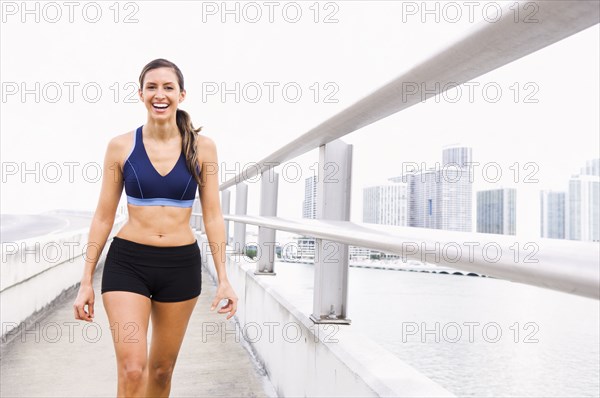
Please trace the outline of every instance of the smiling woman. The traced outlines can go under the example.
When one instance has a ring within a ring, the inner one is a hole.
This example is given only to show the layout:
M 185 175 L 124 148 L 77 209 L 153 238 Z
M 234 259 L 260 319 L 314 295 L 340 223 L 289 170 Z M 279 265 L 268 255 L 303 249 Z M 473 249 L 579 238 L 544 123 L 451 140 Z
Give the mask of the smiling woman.
M 177 107 L 186 97 L 182 72 L 176 65 L 164 59 L 156 59 L 145 66 L 140 75 L 139 95 L 148 112 L 146 123 L 136 129 L 115 137 L 109 142 L 105 157 L 102 187 L 99 201 L 90 230 L 86 264 L 78 295 L 74 305 L 75 318 L 92 322 L 94 299 L 92 280 L 96 263 L 91 252 L 102 252 L 114 222 L 116 209 L 124 187 L 127 196 L 129 219 L 114 237 L 107 254 L 102 276 L 101 293 L 111 327 L 123 332 L 114 335 L 130 335 L 131 324 L 142 333 L 127 341 L 114 340 L 118 372 L 117 396 L 169 396 L 175 363 L 192 312 L 201 292 L 201 253 L 193 231 L 189 225 L 196 189 L 199 193 L 206 233 L 218 275 L 219 283 L 211 311 L 225 298 L 228 303 L 217 312 L 228 313 L 227 320 L 236 313 L 238 299 L 228 280 L 225 269 L 225 227 L 220 207 L 216 145 L 208 137 L 197 135 L 200 130 L 193 127 L 189 114 Z M 153 332 L 149 356 L 147 350 L 147 330 L 151 318 Z

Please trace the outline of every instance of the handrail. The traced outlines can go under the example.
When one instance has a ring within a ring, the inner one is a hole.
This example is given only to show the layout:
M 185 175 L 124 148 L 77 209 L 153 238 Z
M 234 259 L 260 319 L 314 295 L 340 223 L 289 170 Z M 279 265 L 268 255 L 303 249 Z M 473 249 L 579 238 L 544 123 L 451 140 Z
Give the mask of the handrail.
M 534 18 L 539 22 L 514 21 L 514 15 L 510 12 L 504 12 L 499 20 L 493 23 L 483 21 L 465 32 L 460 38 L 417 63 L 399 76 L 360 100 L 274 152 L 258 162 L 258 167 L 248 168 L 220 185 L 220 190 L 224 190 L 259 174 L 286 161 L 294 158 L 427 99 L 478 77 L 563 39 L 600 22 L 600 8 L 597 0 L 552 0 L 533 2 L 539 6 Z M 434 93 L 421 91 L 424 87 L 430 90 L 438 84 L 441 88 Z M 407 86 L 419 88 L 416 92 L 407 92 Z
M 461 270 L 474 272 L 511 281 L 550 289 L 600 300 L 600 251 L 597 242 L 586 242 L 552 239 L 531 239 L 515 236 L 463 232 L 340 221 L 232 215 L 223 215 L 225 220 L 296 233 L 327 240 L 379 250 L 400 255 L 404 258 L 414 259 L 442 265 Z M 494 261 L 499 248 L 501 253 L 498 261 Z M 437 255 L 439 261 L 430 261 Z M 201 216 L 200 212 L 192 215 Z

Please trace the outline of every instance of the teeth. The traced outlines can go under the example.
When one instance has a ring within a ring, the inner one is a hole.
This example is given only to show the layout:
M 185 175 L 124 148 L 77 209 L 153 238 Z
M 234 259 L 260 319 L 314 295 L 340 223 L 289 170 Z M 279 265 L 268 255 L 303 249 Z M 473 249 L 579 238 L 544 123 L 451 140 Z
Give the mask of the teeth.
M 153 106 L 159 108 L 163 108 L 163 109 L 168 107 L 168 104 L 153 104 Z

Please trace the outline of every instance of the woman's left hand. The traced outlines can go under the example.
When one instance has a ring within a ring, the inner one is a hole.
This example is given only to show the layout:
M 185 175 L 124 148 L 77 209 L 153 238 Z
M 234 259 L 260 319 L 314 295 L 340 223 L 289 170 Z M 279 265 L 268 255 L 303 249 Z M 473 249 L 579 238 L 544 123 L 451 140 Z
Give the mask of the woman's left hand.
M 215 298 L 212 303 L 210 311 L 213 311 L 222 299 L 226 299 L 228 300 L 227 304 L 219 309 L 217 313 L 226 313 L 230 312 L 226 319 L 233 317 L 237 310 L 237 306 L 238 298 L 229 282 L 223 282 L 218 284 L 217 290 Z

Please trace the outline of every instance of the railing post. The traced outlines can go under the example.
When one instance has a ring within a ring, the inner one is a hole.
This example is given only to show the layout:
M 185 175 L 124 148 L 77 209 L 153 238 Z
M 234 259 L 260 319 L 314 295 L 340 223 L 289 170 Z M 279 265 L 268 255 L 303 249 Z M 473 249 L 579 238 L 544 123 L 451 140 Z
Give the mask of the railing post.
M 274 271 L 274 263 L 276 256 L 276 230 L 259 226 L 258 240 L 257 249 L 259 256 L 256 269 L 254 273 L 264 275 L 277 275 Z M 276 216 L 277 212 L 278 186 L 278 173 L 271 173 L 273 170 L 265 170 L 261 176 L 261 190 L 259 216 Z
M 231 193 L 229 189 L 226 189 L 221 192 L 222 196 L 221 197 L 221 202 L 222 214 L 227 215 L 231 214 L 230 213 L 230 199 Z M 228 245 L 229 243 L 229 221 L 225 220 L 225 244 Z
M 236 192 L 235 215 L 246 215 L 247 211 L 247 205 L 248 187 L 245 182 L 241 182 L 236 185 Z M 246 243 L 246 223 L 234 222 L 234 242 L 233 253 L 244 254 L 244 250 Z
M 201 233 L 205 234 L 204 224 L 203 223 L 202 216 L 198 215 L 194 215 L 191 218 L 190 223 L 192 227 L 198 231 L 200 229 Z M 192 213 L 196 213 L 199 214 L 201 211 L 201 206 L 199 198 L 195 198 L 192 208 Z
M 310 317 L 315 323 L 329 323 L 350 324 L 351 320 L 347 318 L 348 278 L 348 245 L 326 240 L 316 239 L 315 246 L 315 260 L 313 312 Z M 342 140 L 338 139 L 320 147 L 319 158 L 319 169 L 317 187 L 317 219 L 344 221 L 349 221 L 350 215 L 351 182 L 352 170 L 352 145 L 345 144 Z

